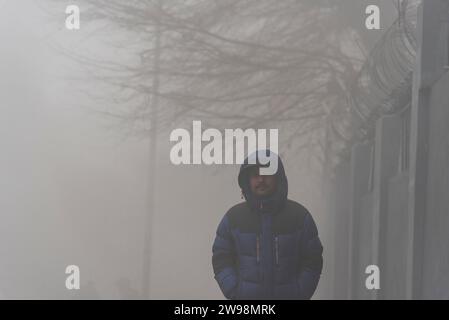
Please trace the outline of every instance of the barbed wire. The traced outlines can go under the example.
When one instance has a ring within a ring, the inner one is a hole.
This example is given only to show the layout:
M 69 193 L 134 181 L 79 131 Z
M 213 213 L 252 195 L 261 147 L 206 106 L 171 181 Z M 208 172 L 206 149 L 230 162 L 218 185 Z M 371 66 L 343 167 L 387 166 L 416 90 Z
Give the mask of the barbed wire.
M 337 164 L 343 159 L 348 159 L 351 147 L 354 143 L 371 139 L 376 121 L 381 115 L 395 113 L 409 103 L 411 97 L 412 75 L 415 64 L 417 11 L 420 1 L 411 1 L 403 0 L 398 6 L 398 17 L 374 47 L 360 71 L 345 100 L 340 108 L 336 108 L 332 115 L 329 128 L 333 137 L 332 143 L 334 147 L 333 153 L 335 156 L 333 165 Z

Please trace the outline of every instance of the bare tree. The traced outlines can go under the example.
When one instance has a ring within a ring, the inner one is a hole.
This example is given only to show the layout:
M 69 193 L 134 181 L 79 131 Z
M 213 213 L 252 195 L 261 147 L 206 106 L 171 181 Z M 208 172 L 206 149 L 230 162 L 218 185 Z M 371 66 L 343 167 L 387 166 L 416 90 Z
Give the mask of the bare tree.
M 107 28 L 110 34 L 123 35 L 110 46 L 131 53 L 135 59 L 125 63 L 121 60 L 91 58 L 82 54 L 68 53 L 92 69 L 91 78 L 111 86 L 115 95 L 107 97 L 116 105 L 103 112 L 133 125 L 137 132 L 147 135 L 153 115 L 147 99 L 157 96 L 160 105 L 157 123 L 162 127 L 198 118 L 215 127 L 240 127 L 281 126 L 285 130 L 284 145 L 295 150 L 305 147 L 316 151 L 315 156 L 322 155 L 325 124 L 334 107 L 344 99 L 363 61 L 363 51 L 356 31 L 341 22 L 338 12 L 345 9 L 341 4 L 313 0 L 295 1 L 254 0 L 244 1 L 231 0 L 213 1 L 166 1 L 162 8 L 154 1 L 84 0 L 83 20 Z M 157 54 L 154 42 L 157 32 L 160 32 L 159 62 L 157 71 L 153 63 Z M 157 72 L 160 86 L 156 89 L 152 83 Z

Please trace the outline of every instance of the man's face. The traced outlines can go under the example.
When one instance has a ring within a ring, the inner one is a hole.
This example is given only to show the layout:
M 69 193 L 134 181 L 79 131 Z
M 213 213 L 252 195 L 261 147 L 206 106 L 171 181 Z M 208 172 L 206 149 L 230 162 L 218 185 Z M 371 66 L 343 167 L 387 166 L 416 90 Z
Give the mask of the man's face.
M 274 193 L 276 189 L 277 180 L 275 175 L 259 175 L 259 167 L 255 166 L 249 169 L 249 180 L 250 188 L 253 194 L 257 196 L 268 196 Z

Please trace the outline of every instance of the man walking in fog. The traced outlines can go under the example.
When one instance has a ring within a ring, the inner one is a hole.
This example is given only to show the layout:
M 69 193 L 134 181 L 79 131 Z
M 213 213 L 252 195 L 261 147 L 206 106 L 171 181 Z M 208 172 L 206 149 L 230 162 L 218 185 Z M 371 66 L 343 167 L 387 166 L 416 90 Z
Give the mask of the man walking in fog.
M 315 291 L 321 274 L 323 263 L 322 253 L 323 249 L 314 220 L 308 210 L 300 204 L 287 198 L 288 190 L 287 180 L 282 162 L 278 157 L 278 171 L 273 175 L 259 175 L 261 152 L 270 155 L 270 150 L 264 150 L 253 154 L 242 164 L 238 177 L 238 183 L 246 201 L 232 207 L 223 217 L 218 227 L 212 249 L 213 253 L 212 261 L 215 278 L 225 297 L 229 299 L 310 299 Z

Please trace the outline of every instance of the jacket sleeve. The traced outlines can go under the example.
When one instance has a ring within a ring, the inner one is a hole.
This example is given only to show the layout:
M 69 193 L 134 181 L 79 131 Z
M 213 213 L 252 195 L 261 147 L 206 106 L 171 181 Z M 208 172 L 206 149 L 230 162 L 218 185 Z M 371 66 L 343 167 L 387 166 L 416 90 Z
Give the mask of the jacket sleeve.
M 323 264 L 323 259 L 322 255 L 323 249 L 321 242 L 318 236 L 318 231 L 315 223 L 310 213 L 307 213 L 304 222 L 304 226 L 301 247 L 302 245 L 301 266 L 298 277 L 299 297 L 301 299 L 310 299 L 314 293 L 321 275 Z
M 216 281 L 217 281 L 222 292 L 227 299 L 234 299 L 236 294 L 238 283 L 235 261 L 235 246 L 229 227 L 227 216 L 225 215 L 218 226 L 214 243 L 212 249 L 212 263 Z

